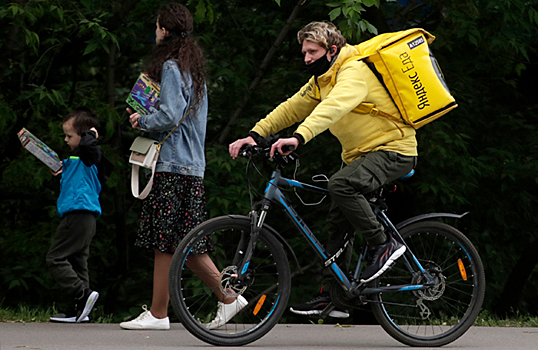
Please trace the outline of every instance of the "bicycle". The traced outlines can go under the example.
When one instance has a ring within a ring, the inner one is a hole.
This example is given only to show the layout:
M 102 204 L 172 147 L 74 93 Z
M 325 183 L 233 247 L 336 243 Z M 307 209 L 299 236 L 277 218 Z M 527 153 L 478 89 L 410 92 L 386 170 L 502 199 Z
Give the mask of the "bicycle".
M 375 317 L 385 331 L 395 339 L 409 346 L 436 347 L 450 343 L 462 336 L 474 322 L 481 308 L 485 292 L 485 274 L 479 254 L 468 238 L 455 228 L 445 223 L 430 220 L 436 218 L 460 218 L 466 214 L 431 213 L 411 218 L 394 226 L 386 215 L 386 205 L 382 188 L 370 197 L 371 206 L 386 232 L 407 246 L 407 250 L 388 271 L 375 280 L 365 285 L 361 284 L 359 278 L 366 258 L 367 246 L 363 249 L 353 273 L 346 274 L 335 261 L 336 255 L 328 252 L 296 212 L 283 192 L 283 188 L 296 188 L 327 195 L 327 189 L 283 177 L 280 170 L 285 166 L 294 163 L 295 153 L 286 156 L 274 155 L 274 168 L 261 200 L 253 206 L 249 216 L 227 215 L 208 220 L 191 231 L 181 242 L 172 259 L 169 278 L 170 293 L 173 309 L 185 328 L 197 338 L 214 345 L 234 346 L 248 344 L 267 334 L 277 323 L 286 309 L 291 289 L 290 267 L 286 252 L 290 251 L 293 257 L 297 261 L 292 249 L 277 231 L 265 223 L 271 204 L 276 203 L 281 206 L 324 264 L 330 269 L 336 280 L 330 290 L 332 302 L 322 313 L 322 319 L 335 307 L 344 308 L 361 307 L 369 303 Z M 192 250 L 210 239 L 213 249 L 208 253 L 220 271 L 219 288 L 226 296 L 235 297 L 242 295 L 250 303 L 232 318 L 227 324 L 217 329 L 208 329 L 206 325 L 216 315 L 217 299 L 210 289 L 199 278 L 196 271 L 189 270 L 185 264 Z M 250 159 L 256 156 L 269 159 L 270 146 L 248 146 L 241 155 Z

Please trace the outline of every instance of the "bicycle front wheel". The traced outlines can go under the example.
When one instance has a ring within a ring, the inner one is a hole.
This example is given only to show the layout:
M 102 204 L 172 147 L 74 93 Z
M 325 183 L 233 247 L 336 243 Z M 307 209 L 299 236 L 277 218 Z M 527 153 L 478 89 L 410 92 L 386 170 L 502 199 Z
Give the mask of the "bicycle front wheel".
M 236 346 L 250 343 L 260 338 L 272 329 L 284 312 L 288 302 L 291 286 L 290 267 L 283 247 L 271 232 L 271 228 L 266 225 L 262 228 L 250 262 L 244 269 L 248 278 L 242 283 L 235 283 L 233 278 L 238 272 L 238 265 L 246 249 L 245 243 L 250 240 L 250 218 L 242 216 L 225 216 L 209 220 L 196 227 L 183 239 L 174 254 L 170 268 L 169 279 L 170 296 L 174 311 L 186 329 L 197 338 L 214 345 Z M 218 298 L 214 291 L 218 289 L 223 294 L 229 297 L 236 297 L 240 295 L 247 300 L 248 304 L 223 326 L 213 329 L 208 325 L 217 315 Z M 205 266 L 192 266 L 195 259 L 204 261 Z M 213 269 L 206 267 L 213 264 Z
M 411 287 L 395 293 L 374 294 L 372 306 L 373 313 L 380 324 L 394 339 L 411 346 L 432 347 L 445 345 L 459 338 L 471 327 L 479 313 L 483 302 L 485 291 L 485 274 L 479 254 L 468 238 L 455 228 L 440 222 L 429 221 L 412 224 L 403 228 L 400 232 L 409 249 L 404 256 L 397 260 L 393 267 L 373 283 L 381 287 L 400 285 L 420 285 L 426 283 L 425 275 L 430 274 L 436 282 L 425 290 L 415 290 Z M 425 270 L 421 272 L 413 261 L 415 256 Z M 414 272 L 410 272 L 409 266 L 413 266 Z

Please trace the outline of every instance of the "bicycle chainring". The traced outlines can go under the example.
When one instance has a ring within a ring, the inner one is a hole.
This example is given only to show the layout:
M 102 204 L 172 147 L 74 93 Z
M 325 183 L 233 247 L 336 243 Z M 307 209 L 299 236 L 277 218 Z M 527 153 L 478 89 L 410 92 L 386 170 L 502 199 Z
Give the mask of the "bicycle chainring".
M 353 297 L 349 296 L 346 292 L 337 282 L 333 282 L 330 287 L 330 297 L 332 302 L 337 309 L 357 309 L 365 305 L 365 303 L 361 301 L 360 297 Z

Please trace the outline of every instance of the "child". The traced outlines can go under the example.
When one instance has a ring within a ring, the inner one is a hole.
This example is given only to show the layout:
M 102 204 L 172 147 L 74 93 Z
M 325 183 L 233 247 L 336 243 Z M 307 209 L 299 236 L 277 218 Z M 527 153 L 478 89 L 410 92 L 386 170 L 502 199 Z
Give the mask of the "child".
M 67 115 L 63 121 L 63 128 L 65 135 L 65 141 L 72 151 L 69 157 L 62 162 L 63 166 L 61 170 L 53 175 L 62 173 L 60 193 L 57 203 L 57 211 L 62 220 L 57 229 L 54 239 L 46 257 L 46 263 L 52 275 L 68 296 L 74 299 L 74 305 L 65 312 L 51 317 L 50 321 L 71 323 L 78 322 L 89 322 L 88 316 L 100 293 L 89 289 L 89 278 L 87 261 L 91 241 L 96 229 L 96 217 L 101 216 L 101 207 L 99 201 L 99 196 L 102 184 L 109 174 L 112 167 L 97 145 L 98 134 L 96 128 L 98 120 L 90 110 L 83 108 L 78 108 Z

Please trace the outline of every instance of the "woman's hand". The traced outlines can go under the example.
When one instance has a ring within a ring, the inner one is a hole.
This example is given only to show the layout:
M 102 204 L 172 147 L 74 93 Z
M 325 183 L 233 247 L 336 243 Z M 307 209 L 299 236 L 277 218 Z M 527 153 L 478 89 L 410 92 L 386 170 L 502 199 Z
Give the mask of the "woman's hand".
M 237 158 L 241 149 L 244 145 L 255 145 L 257 144 L 251 136 L 248 136 L 248 137 L 241 139 L 236 140 L 236 141 L 229 145 L 229 151 L 230 155 L 233 159 Z
M 296 137 L 293 137 L 289 138 L 283 138 L 279 139 L 272 145 L 270 153 L 270 157 L 273 158 L 275 151 L 283 155 L 287 155 L 289 154 L 299 146 L 299 141 Z M 291 146 L 295 147 L 293 149 L 286 152 L 282 152 L 282 147 L 286 147 L 284 146 Z
M 126 108 L 126 110 L 130 113 L 129 120 L 131 124 L 132 127 L 138 130 L 142 129 L 141 128 L 138 122 L 138 119 L 142 116 L 138 113 L 134 113 L 134 111 L 130 108 Z

